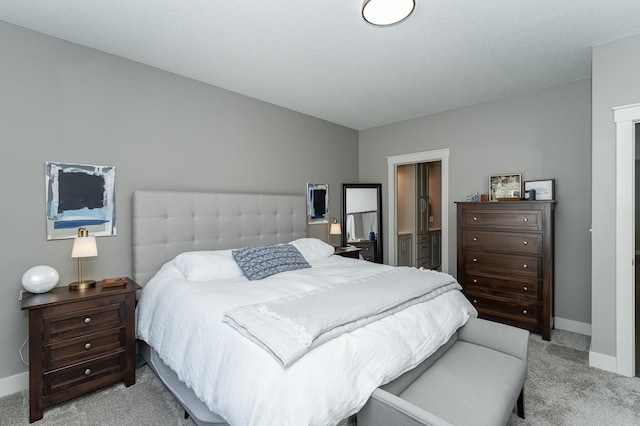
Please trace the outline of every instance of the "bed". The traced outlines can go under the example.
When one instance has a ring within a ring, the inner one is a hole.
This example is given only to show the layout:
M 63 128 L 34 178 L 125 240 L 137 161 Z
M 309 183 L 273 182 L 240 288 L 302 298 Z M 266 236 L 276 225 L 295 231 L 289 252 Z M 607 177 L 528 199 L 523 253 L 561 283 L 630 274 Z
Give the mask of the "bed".
M 458 283 L 447 274 L 388 266 L 332 255 L 332 248 L 318 240 L 306 238 L 306 205 L 304 196 L 154 191 L 135 191 L 133 199 L 133 245 L 134 279 L 143 286 L 137 309 L 137 336 L 142 343 L 139 351 L 197 424 L 270 425 L 337 424 L 358 412 L 374 389 L 415 367 L 445 343 L 476 312 L 460 292 Z M 244 262 L 242 255 L 254 255 L 256 248 L 264 258 L 263 248 L 286 252 L 288 271 L 277 273 L 251 280 L 253 260 Z M 396 280 L 408 289 L 404 298 L 387 307 L 387 300 L 404 291 L 388 290 L 388 281 Z M 408 283 L 425 279 L 428 274 L 434 288 L 418 294 Z M 337 324 L 332 311 L 348 316 L 352 310 L 359 312 L 346 323 Z M 294 336 L 288 340 L 270 340 L 278 333 Z M 369 305 L 372 310 L 363 316 L 361 307 Z M 311 300 L 322 300 L 323 305 L 311 305 Z M 317 310 L 329 305 L 341 308 Z

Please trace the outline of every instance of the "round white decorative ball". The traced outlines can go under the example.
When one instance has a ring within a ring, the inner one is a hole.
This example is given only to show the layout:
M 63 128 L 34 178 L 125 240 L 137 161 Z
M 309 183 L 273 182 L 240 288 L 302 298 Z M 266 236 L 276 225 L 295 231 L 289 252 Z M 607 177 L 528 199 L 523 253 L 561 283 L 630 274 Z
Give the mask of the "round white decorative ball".
M 57 285 L 59 281 L 59 273 L 52 267 L 44 265 L 38 265 L 29 269 L 23 274 L 22 281 L 23 288 L 32 293 L 44 293 L 49 291 Z

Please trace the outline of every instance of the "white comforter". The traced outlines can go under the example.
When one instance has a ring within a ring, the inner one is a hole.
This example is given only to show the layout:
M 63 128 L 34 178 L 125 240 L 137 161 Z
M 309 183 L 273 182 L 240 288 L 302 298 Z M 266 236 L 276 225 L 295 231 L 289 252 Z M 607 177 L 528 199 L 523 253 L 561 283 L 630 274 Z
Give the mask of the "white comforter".
M 375 388 L 392 380 L 418 364 L 449 339 L 476 311 L 458 290 L 449 291 L 431 300 L 418 304 L 328 341 L 312 350 L 289 367 L 284 368 L 265 350 L 222 322 L 223 313 L 239 306 L 264 302 L 356 279 L 393 268 L 354 259 L 332 256 L 311 262 L 312 268 L 282 273 L 259 281 L 249 281 L 244 278 L 233 278 L 211 282 L 189 282 L 169 261 L 144 288 L 137 309 L 137 336 L 148 343 L 209 408 L 233 425 L 331 425 L 359 411 Z

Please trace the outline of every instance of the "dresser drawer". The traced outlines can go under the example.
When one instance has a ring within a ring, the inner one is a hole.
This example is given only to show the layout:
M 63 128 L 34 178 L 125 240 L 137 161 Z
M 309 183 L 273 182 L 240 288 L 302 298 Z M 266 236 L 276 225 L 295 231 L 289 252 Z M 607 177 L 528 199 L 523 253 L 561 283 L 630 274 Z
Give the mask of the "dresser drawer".
M 473 293 L 466 293 L 467 297 L 474 307 L 479 311 L 480 317 L 488 319 L 498 319 L 502 322 L 507 322 L 513 325 L 519 326 L 530 329 L 535 328 L 534 325 L 539 322 L 540 308 L 538 304 L 524 302 L 501 298 L 495 298 L 487 297 Z
M 110 355 L 92 359 L 87 361 L 49 372 L 44 374 L 43 381 L 43 395 L 47 395 L 61 392 L 73 388 L 83 387 L 83 385 L 88 387 L 103 386 L 105 381 L 116 382 L 122 379 L 124 376 L 116 373 L 124 372 L 126 365 L 126 351 L 124 350 Z
M 43 346 L 44 358 L 44 367 L 46 371 L 104 355 L 107 355 L 118 351 L 126 346 L 126 335 L 124 326 L 117 328 L 97 333 L 85 335 Z
M 416 262 L 415 267 L 418 268 L 431 269 L 432 265 L 431 264 L 431 258 L 429 257 L 424 258 L 416 259 Z
M 428 244 L 430 241 L 430 234 L 428 233 L 425 233 L 421 234 L 416 234 L 415 238 L 416 244 Z
M 463 230 L 463 243 L 465 249 L 499 251 L 514 253 L 539 255 L 543 252 L 542 235 L 537 233 L 490 232 L 472 229 Z
M 514 255 L 475 251 L 469 251 L 464 253 L 463 263 L 466 270 L 470 275 L 477 271 L 481 271 L 485 273 L 494 273 L 502 275 L 514 275 L 535 278 L 540 278 L 542 269 L 542 258 L 534 256 Z
M 541 299 L 541 284 L 539 280 L 535 279 L 507 279 L 491 278 L 478 275 L 466 275 L 461 283 L 465 292 L 470 292 L 514 298 L 520 300 L 537 301 Z
M 97 332 L 103 330 L 117 327 L 124 324 L 126 320 L 126 316 L 125 303 L 124 302 L 111 304 L 54 315 L 49 316 L 45 308 L 43 315 L 43 338 L 45 343 L 66 339 Z
M 426 258 L 430 257 L 431 249 L 431 245 L 429 240 L 425 241 L 416 243 L 416 257 L 417 259 Z
M 497 210 L 471 209 L 466 209 L 462 215 L 463 225 L 464 228 L 486 228 L 512 230 L 516 230 L 538 231 L 542 230 L 543 220 L 542 210 L 522 210 L 514 209 L 510 210 L 504 209 Z

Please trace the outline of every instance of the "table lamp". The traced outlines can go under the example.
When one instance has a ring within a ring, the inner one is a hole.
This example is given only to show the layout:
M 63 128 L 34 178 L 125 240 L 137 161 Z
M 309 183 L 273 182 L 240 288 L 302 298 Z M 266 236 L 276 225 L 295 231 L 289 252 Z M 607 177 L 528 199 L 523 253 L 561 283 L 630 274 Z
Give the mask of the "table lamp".
M 94 236 L 89 236 L 88 230 L 85 228 L 78 228 L 78 236 L 75 238 L 71 255 L 72 258 L 77 258 L 78 266 L 78 281 L 69 284 L 69 290 L 80 290 L 95 287 L 96 281 L 94 280 L 83 280 L 82 275 L 82 258 L 89 257 L 94 257 L 98 255 L 96 241 Z
M 331 236 L 340 235 L 342 234 L 341 225 L 342 224 L 338 223 L 336 218 L 333 218 L 333 222 L 330 225 L 329 233 L 331 238 Z M 341 242 L 336 246 L 337 245 L 333 245 L 336 247 L 341 246 Z

